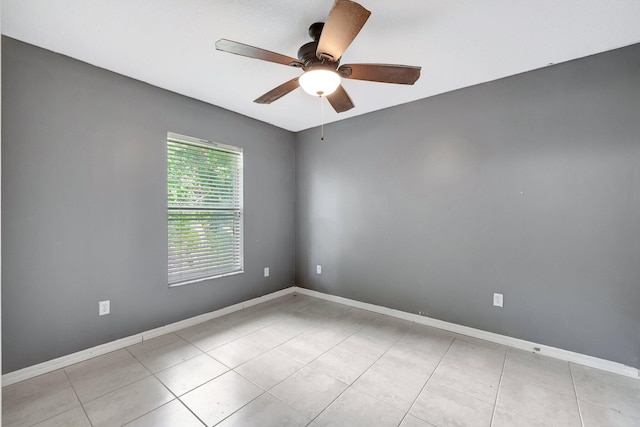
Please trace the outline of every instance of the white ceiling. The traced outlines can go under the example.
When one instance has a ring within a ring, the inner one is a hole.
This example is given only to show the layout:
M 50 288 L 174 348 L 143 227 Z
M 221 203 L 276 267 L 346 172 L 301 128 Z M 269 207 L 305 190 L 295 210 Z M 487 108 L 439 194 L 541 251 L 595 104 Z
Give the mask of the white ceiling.
M 215 51 L 215 40 L 225 38 L 295 57 L 300 46 L 311 41 L 306 31 L 311 23 L 325 20 L 334 0 L 2 0 L 2 33 L 6 35 L 166 89 L 228 109 L 291 131 L 299 131 L 321 124 L 321 102 L 298 89 L 270 105 L 258 105 L 252 100 L 302 72 L 298 69 Z M 343 56 L 342 63 L 392 63 L 422 66 L 422 76 L 414 86 L 394 85 L 343 79 L 343 85 L 355 103 L 355 109 L 337 115 L 326 103 L 324 110 L 325 123 L 331 122 L 511 75 L 640 42 L 640 0 L 359 0 L 372 14 L 357 38 Z

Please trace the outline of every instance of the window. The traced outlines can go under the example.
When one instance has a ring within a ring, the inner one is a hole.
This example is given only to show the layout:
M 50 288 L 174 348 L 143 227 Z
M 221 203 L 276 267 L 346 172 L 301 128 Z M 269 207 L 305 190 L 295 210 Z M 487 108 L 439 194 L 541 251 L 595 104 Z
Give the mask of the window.
M 171 287 L 216 277 L 243 272 L 243 245 L 242 230 L 243 218 L 242 177 L 243 160 L 242 149 L 169 133 L 167 139 L 168 213 L 168 282 Z

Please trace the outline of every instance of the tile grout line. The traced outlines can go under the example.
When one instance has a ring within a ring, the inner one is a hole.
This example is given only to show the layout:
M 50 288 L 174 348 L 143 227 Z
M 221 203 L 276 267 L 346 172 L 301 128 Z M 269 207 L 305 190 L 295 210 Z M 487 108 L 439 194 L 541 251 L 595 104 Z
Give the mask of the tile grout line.
M 84 406 L 84 405 L 80 399 L 74 386 L 65 369 L 64 368 L 62 369 L 64 373 L 66 378 L 75 394 L 82 409 L 85 415 L 91 426 L 93 426 L 93 423 L 89 417 Z M 40 422 L 47 421 L 45 420 L 44 420 Z M 50 419 L 54 417 L 49 418 Z
M 381 359 L 403 338 L 407 335 L 410 330 L 415 326 L 415 322 L 410 322 L 412 323 L 411 327 L 408 328 L 406 332 L 405 332 L 390 345 L 365 371 L 356 378 L 350 386 L 354 384 L 359 379 L 364 375 Z M 375 396 L 370 396 L 375 398 Z M 389 405 L 392 406 L 394 405 Z
M 237 375 L 259 388 L 262 392 L 259 395 L 245 403 L 245 404 L 238 408 L 227 416 L 217 422 L 216 425 L 221 423 L 225 420 L 238 412 L 244 408 L 257 399 L 266 394 L 268 394 L 273 397 L 280 401 L 277 397 L 268 392 L 273 388 L 293 375 L 300 371 L 298 370 L 294 371 L 294 372 L 273 386 L 268 390 L 265 389 L 261 386 L 250 379 L 245 377 L 240 373 L 235 371 L 235 368 L 229 370 L 232 371 Z M 280 402 L 293 410 L 299 412 L 292 408 L 284 402 Z M 214 380 L 216 378 L 207 381 L 207 383 Z M 276 349 L 273 348 L 266 352 Z M 238 365 L 238 367 L 243 365 L 244 364 Z M 248 363 L 248 361 L 244 363 Z M 197 388 L 201 386 L 195 387 Z
M 265 390 L 259 385 L 254 382 L 250 379 L 245 377 L 234 369 L 243 365 L 260 356 L 260 354 L 252 359 L 243 363 L 239 365 L 234 368 L 230 368 L 230 370 L 255 385 L 259 388 L 263 390 L 263 392 L 255 398 L 243 405 L 235 411 L 230 414 L 222 420 L 219 421 L 222 422 L 248 405 L 262 396 L 266 394 L 274 398 L 300 415 L 305 416 L 294 408 L 290 407 L 286 402 L 282 402 L 278 397 L 270 393 L 269 391 L 278 385 L 297 373 L 301 370 L 308 366 L 311 362 L 304 364 L 304 366 L 298 369 L 272 386 L 269 390 Z M 315 329 L 324 322 L 320 321 L 315 324 L 308 330 L 300 333 L 281 343 L 271 348 L 263 353 L 264 354 L 270 351 L 277 350 L 277 348 L 301 336 L 310 331 Z M 255 331 L 256 332 L 270 326 L 284 322 L 284 320 L 280 320 Z M 302 309 L 295 312 L 298 313 L 302 313 Z M 252 333 L 245 335 L 247 337 Z M 292 360 L 297 361 L 296 359 L 291 358 Z M 312 419 L 310 423 L 313 421 Z
M 151 372 L 151 375 L 166 389 L 175 397 L 175 399 L 191 413 L 206 427 L 207 425 L 198 415 L 193 412 L 189 406 L 184 403 L 176 393 L 175 393 L 166 385 L 158 378 L 156 374 L 165 371 L 163 370 L 156 373 Z M 137 418 L 135 419 L 137 419 L 141 418 L 162 407 L 172 402 L 173 400 L 170 401 L 158 407 L 153 409 Z M 190 390 L 182 394 L 184 395 L 191 391 L 192 390 Z M 136 420 L 132 420 L 127 423 L 128 424 L 132 422 Z M 214 378 L 217 378 L 221 375 L 218 375 L 218 376 Z M 178 365 L 174 365 L 171 367 L 176 366 Z M 206 354 L 208 353 L 204 353 L 202 354 Z M 180 362 L 183 363 L 185 362 Z M 171 368 L 166 368 L 169 369 Z
M 81 402 L 84 411 L 84 405 L 92 402 L 114 392 L 121 390 L 129 386 L 136 384 L 149 378 L 153 377 L 155 378 L 154 374 L 150 372 L 150 375 L 144 377 L 132 382 L 117 388 L 101 395 L 94 398 L 84 403 Z M 133 421 L 139 417 L 135 418 L 135 419 L 128 421 L 125 425 Z M 148 412 L 151 412 L 158 408 L 155 408 Z M 162 383 L 160 384 L 166 388 Z M 143 414 L 142 416 L 147 414 L 147 413 Z M 159 407 L 164 406 L 163 404 Z M 87 413 L 87 418 L 89 418 L 88 415 Z M 86 414 L 86 409 L 85 412 Z
M 209 354 L 217 349 L 227 345 L 235 342 L 241 339 L 246 338 L 257 344 L 263 345 L 252 339 L 251 339 L 250 335 L 274 325 L 282 322 L 279 320 L 259 328 L 253 331 L 246 333 L 235 329 L 233 326 L 223 325 L 220 326 L 227 326 L 231 330 L 241 335 L 240 336 L 232 340 L 225 343 L 219 345 L 207 351 L 201 350 L 205 354 L 209 355 L 213 359 L 222 364 L 230 370 L 235 370 L 239 366 L 252 360 L 273 349 L 273 348 L 265 351 L 234 367 L 228 365 L 214 356 Z M 201 349 L 197 345 L 196 348 Z M 195 346 L 195 345 L 188 341 L 188 342 Z
M 249 401 L 216 423 L 219 424 L 251 403 L 269 391 L 262 389 L 262 387 L 249 379 L 244 377 L 238 372 L 235 369 L 267 352 L 276 349 L 274 347 L 239 365 L 234 368 L 230 367 L 209 354 L 203 351 L 204 354 L 220 363 L 228 369 L 227 371 L 205 382 L 182 394 L 181 397 L 205 385 L 230 372 L 233 372 L 262 390 L 262 393 Z M 208 351 L 212 351 L 218 348 L 235 341 L 241 338 L 248 337 L 252 334 L 266 328 L 282 322 L 283 321 L 276 321 L 256 330 L 246 334 L 243 334 L 231 327 L 228 328 L 240 334 L 242 336 L 213 348 Z M 207 426 L 207 423 L 197 416 L 193 410 L 185 403 L 181 400 L 180 396 L 178 396 L 171 390 L 169 390 L 183 406 L 187 408 L 203 425 Z M 202 351 L 199 347 L 177 334 L 181 338 L 190 344 Z M 298 334 L 285 342 L 295 338 Z M 167 388 L 161 380 L 157 379 Z M 177 366 L 176 364 L 171 367 Z M 155 377 L 154 373 L 151 374 Z M 166 369 L 172 368 L 170 367 Z
M 362 330 L 366 326 L 360 326 L 360 327 L 356 329 L 350 334 L 334 345 L 316 357 L 309 362 L 302 368 L 300 370 L 305 368 L 306 367 L 307 367 L 316 360 L 318 359 L 348 339 Z M 350 388 L 352 384 L 347 384 L 346 383 L 347 387 L 325 406 L 315 417 L 311 418 L 310 419 L 309 423 L 306 425 L 309 425 L 314 422 L 315 419 L 319 416 L 332 404 L 345 392 Z M 272 394 L 267 391 L 267 393 L 268 393 L 279 401 L 281 401 L 278 397 Z M 336 378 L 333 378 L 331 375 L 325 374 L 326 375 L 337 381 L 342 382 L 342 381 Z M 311 330 L 315 329 L 323 322 L 319 322 L 318 324 L 314 326 Z M 372 366 L 379 358 L 370 365 Z M 284 404 L 288 406 L 290 406 L 285 403 L 287 402 L 281 402 Z M 358 378 L 365 373 L 363 372 Z M 291 375 L 287 377 L 288 379 Z M 354 382 L 358 379 L 356 378 L 357 379 L 352 382 Z M 298 371 L 295 372 L 299 372 L 299 369 Z M 284 381 L 287 379 L 283 380 Z
M 84 403 L 80 399 L 78 395 L 78 399 L 80 404 L 88 419 L 92 426 L 94 425 L 86 412 L 84 405 L 109 394 L 147 379 L 148 378 L 152 377 L 158 381 L 162 386 L 186 407 L 190 410 L 179 398 L 179 397 L 174 394 L 163 382 L 158 379 L 156 375 L 152 372 L 143 364 L 126 348 L 123 348 L 130 354 L 134 360 L 142 366 L 149 374 L 149 375 L 127 384 L 121 386 L 108 392 L 98 396 Z M 170 403 L 173 399 L 172 400 L 155 408 L 154 408 L 147 412 L 127 422 L 125 425 L 127 425 L 136 420 Z M 77 397 L 77 393 L 70 379 L 69 380 Z M 199 417 L 196 416 L 197 419 L 202 422 Z M 206 423 L 202 423 L 205 425 L 206 427 Z M 165 346 L 161 346 L 160 348 Z M 66 370 L 65 373 L 66 376 Z
M 572 367 L 572 363 L 570 361 L 569 364 L 569 369 L 571 377 L 572 384 L 576 400 L 577 407 L 580 420 L 581 424 L 582 427 L 584 427 L 584 422 L 580 405 L 580 402 L 578 398 L 578 394 L 577 389 L 575 384 L 575 380 Z
M 202 349 L 183 336 L 179 335 L 179 332 L 193 327 L 201 325 L 205 322 L 190 326 L 171 332 L 181 339 L 187 342 L 205 353 L 207 353 L 225 345 L 243 338 L 245 338 L 259 331 L 280 323 L 284 320 L 277 320 L 260 327 L 250 332 L 244 332 L 235 328 L 238 324 L 230 325 L 226 325 L 220 322 L 221 319 L 232 314 L 241 313 L 245 310 L 260 306 L 258 303 L 257 305 L 246 307 L 238 311 L 208 320 L 217 325 L 230 330 L 240 335 L 241 336 L 219 345 L 207 351 L 202 350 Z M 281 313 L 280 309 L 276 308 L 275 311 Z M 300 312 L 300 310 L 295 312 Z
M 328 404 L 325 407 L 321 412 L 312 419 L 308 425 L 312 423 L 334 403 L 341 396 L 348 390 L 352 388 L 353 384 L 360 378 L 368 372 L 371 368 L 376 363 L 398 342 L 415 326 L 415 322 L 411 322 L 412 326 L 408 328 L 406 332 L 393 342 L 378 358 L 374 360 L 372 364 L 363 372 L 350 384 L 334 399 Z M 352 336 L 363 329 L 364 329 L 365 325 L 351 335 L 339 343 L 341 343 L 345 341 Z M 368 393 L 362 392 L 375 399 L 378 400 L 375 396 L 372 396 Z M 354 389 L 358 391 L 360 390 Z
M 154 372 L 135 356 L 132 357 L 141 365 L 150 372 L 151 375 L 155 377 L 155 374 L 158 373 L 163 372 L 167 370 L 175 367 L 181 364 L 191 360 L 204 354 L 209 355 L 205 352 L 204 352 L 194 345 L 190 343 L 187 343 L 193 346 L 199 351 L 201 352 L 201 353 L 181 360 L 174 364 L 166 367 L 156 372 Z
M 508 348 L 505 348 L 505 353 L 503 359 L 502 367 L 499 381 L 495 399 L 494 402 L 494 407 L 492 413 L 490 424 L 490 426 L 493 426 L 496 410 L 497 412 L 498 405 L 498 401 L 500 394 L 506 363 L 507 356 L 508 352 Z
M 234 370 L 234 368 L 228 366 L 209 354 L 208 353 L 220 347 L 238 340 L 249 336 L 254 333 L 272 326 L 283 322 L 283 320 L 279 320 L 275 321 L 248 333 L 244 333 L 236 329 L 232 326 L 225 325 L 219 322 L 220 318 L 216 318 L 209 321 L 183 328 L 167 334 L 161 335 L 152 339 L 158 338 L 162 336 L 172 334 L 176 336 L 177 340 L 143 352 L 137 355 L 129 352 L 133 357 L 135 359 L 144 366 L 144 364 L 136 357 L 171 345 L 180 340 L 192 346 L 202 353 L 181 361 L 176 364 L 163 368 L 162 370 L 155 373 L 152 372 L 147 368 L 154 377 L 156 373 L 162 372 L 201 355 L 201 354 L 205 354 L 224 365 L 230 370 Z M 216 346 L 208 350 L 205 350 L 194 343 L 187 338 L 179 334 L 180 331 L 191 328 L 199 325 L 209 322 L 238 333 L 241 336 Z M 290 340 L 295 338 L 298 336 L 294 336 Z M 126 346 L 124 349 L 129 350 Z M 149 341 L 150 340 L 146 340 L 142 342 Z M 241 309 L 238 313 L 242 311 Z
M 236 371 L 235 369 L 268 352 L 274 350 L 278 347 L 304 334 L 305 332 L 300 333 L 283 342 L 248 360 L 235 367 L 231 367 L 220 361 L 208 353 L 218 348 L 231 343 L 242 338 L 248 338 L 254 342 L 254 343 L 261 344 L 251 339 L 250 335 L 272 326 L 283 323 L 285 320 L 278 320 L 248 333 L 243 333 L 233 328 L 233 326 L 229 326 L 230 329 L 240 334 L 241 336 L 235 339 L 210 349 L 208 352 L 201 349 L 186 339 L 175 333 L 181 338 L 193 345 L 205 354 L 225 366 L 228 370 L 222 374 L 210 379 L 204 383 L 199 385 L 191 390 L 185 392 L 182 396 L 198 388 L 203 386 L 225 374 L 231 371 L 255 385 L 262 390 L 262 393 L 244 404 L 226 417 L 220 420 L 217 424 L 222 422 L 236 413 L 265 394 L 272 396 L 277 399 L 277 398 L 257 384 Z M 176 398 L 183 405 L 206 426 L 206 423 L 202 420 L 177 396 L 170 390 L 169 390 Z M 276 384 L 276 385 L 282 382 L 299 371 L 297 370 L 291 374 Z M 322 322 L 317 322 L 310 330 L 315 328 Z M 298 313 L 302 311 L 298 309 Z M 290 407 L 283 402 L 287 407 Z M 291 409 L 295 411 L 292 407 Z
M 215 349 L 214 349 L 209 352 L 205 353 L 206 354 L 216 361 L 224 366 L 229 370 L 234 370 L 238 367 L 255 359 L 270 351 L 271 350 L 267 350 L 258 354 L 243 362 L 235 366 L 231 366 L 221 360 L 210 354 L 209 353 L 215 350 Z M 220 347 L 216 347 L 216 350 L 218 348 Z
M 129 352 L 131 356 L 137 359 L 137 356 L 145 354 L 158 349 L 163 348 L 174 343 L 175 342 L 180 339 L 185 340 L 175 332 L 171 332 L 152 338 L 144 340 L 139 343 L 134 344 L 123 348 L 125 350 Z M 157 339 L 161 337 L 167 336 L 169 335 L 175 335 L 177 338 L 177 340 L 161 345 L 157 347 L 151 348 L 136 355 L 134 355 L 129 349 L 129 348 L 139 344 L 146 343 L 153 340 L 153 339 Z
M 202 386 L 208 383 L 233 370 L 227 366 L 218 361 L 224 366 L 228 368 L 225 372 L 212 378 L 197 386 L 192 389 L 185 392 L 179 396 L 168 387 L 163 381 L 158 378 L 156 374 L 163 372 L 189 360 L 194 359 L 191 358 L 162 370 L 155 373 L 149 371 L 154 378 L 166 389 L 176 398 L 158 407 L 153 409 L 146 413 L 135 419 L 141 418 L 158 409 L 170 403 L 174 400 L 176 400 L 198 419 L 204 426 L 208 425 L 185 403 L 181 399 L 181 397 Z M 201 354 L 206 355 L 212 359 L 217 361 L 214 357 L 205 352 Z M 127 424 L 128 424 L 136 420 L 130 420 Z M 202 355 L 197 355 L 196 358 Z
M 355 330 L 350 334 L 328 349 L 317 356 L 303 366 L 305 367 L 312 363 L 316 360 L 324 355 L 340 344 L 348 339 L 352 336 L 359 332 L 364 327 L 360 327 L 360 328 Z M 303 335 L 308 332 L 312 331 L 322 324 L 322 322 L 320 322 L 317 324 L 308 331 L 296 336 L 289 340 L 280 344 L 272 349 L 283 353 L 279 350 L 277 348 Z
M 278 397 L 270 393 L 271 388 L 272 389 L 283 382 L 303 369 L 307 367 L 314 361 L 331 350 L 332 349 L 337 346 L 341 343 L 345 341 L 349 338 L 354 335 L 362 329 L 365 327 L 361 327 L 358 329 L 354 330 L 354 332 L 344 338 L 336 344 L 325 351 L 318 356 L 313 359 L 302 367 L 291 374 L 277 383 L 268 390 L 265 390 L 265 393 L 267 393 L 275 398 L 279 401 L 280 401 L 287 406 L 290 407 L 286 402 L 282 402 Z M 303 335 L 308 332 L 312 331 L 320 326 L 325 322 L 321 321 L 317 323 L 307 331 L 297 335 L 286 341 L 266 351 L 265 353 L 269 351 L 275 350 L 278 351 L 277 348 Z M 251 382 L 254 383 L 250 379 L 246 378 L 240 374 L 241 373 L 235 371 L 235 368 L 233 368 L 234 372 Z M 327 406 L 327 407 L 336 400 L 334 398 Z M 314 419 L 318 417 L 317 416 L 312 419 L 311 418 L 310 424 Z M 330 377 L 338 381 L 342 382 L 341 381 L 332 377 Z M 293 408 L 291 408 L 295 411 L 299 413 L 298 411 Z M 347 384 L 347 388 L 351 387 L 349 386 L 351 385 Z M 296 361 L 298 360 L 291 358 L 292 359 Z M 258 384 L 256 384 L 256 385 L 261 388 Z M 248 363 L 249 361 L 242 363 Z M 339 397 L 342 393 L 340 393 Z M 304 414 L 300 414 L 303 415 L 304 417 Z M 300 312 L 302 311 L 297 311 Z M 258 357 L 260 356 L 255 356 Z M 239 365 L 240 366 L 243 364 Z
M 334 345 L 306 364 L 304 367 L 308 367 L 312 363 L 351 337 L 360 331 L 365 327 L 361 326 L 360 328 L 356 329 L 349 335 Z M 353 385 L 344 383 L 347 387 L 325 406 L 315 417 L 311 418 L 307 425 L 310 425 L 319 416 L 345 392 Z M 325 374 L 331 378 L 339 382 L 343 382 L 340 380 L 331 376 L 331 375 Z M 269 394 L 273 396 L 280 401 L 279 397 L 272 395 L 270 392 Z M 282 403 L 286 404 L 285 402 Z
M 250 336 L 255 333 L 275 325 L 280 324 L 285 322 L 285 318 L 281 320 L 278 320 L 263 326 L 253 331 L 246 333 L 236 329 L 232 326 L 228 326 L 228 328 L 241 335 L 241 336 L 234 339 L 223 344 L 221 344 L 207 351 L 201 350 L 206 354 L 218 348 L 236 341 L 242 338 L 247 338 L 251 340 L 255 343 L 263 345 L 263 344 L 252 339 Z M 272 350 L 296 338 L 305 333 L 306 332 L 302 332 L 279 344 L 275 347 L 270 348 L 268 351 Z M 312 326 L 310 330 L 315 328 L 322 322 L 318 322 Z M 293 314 L 291 313 L 283 312 L 278 309 L 275 310 L 282 314 Z M 300 313 L 304 310 L 296 310 L 295 313 Z M 188 342 L 195 346 L 196 345 L 192 343 L 184 338 Z M 199 350 L 201 348 L 196 346 Z M 226 326 L 225 324 L 220 326 Z M 230 367 L 229 367 L 231 369 L 235 369 Z
M 312 362 L 318 358 L 316 357 L 310 362 L 304 365 L 299 369 L 295 371 L 274 385 L 268 390 L 263 389 L 262 387 L 254 382 L 250 379 L 245 377 L 234 369 L 243 365 L 260 356 L 260 354 L 252 359 L 243 363 L 239 365 L 234 368 L 229 368 L 230 371 L 232 371 L 246 380 L 254 384 L 259 388 L 263 390 L 262 393 L 239 408 L 218 422 L 222 422 L 245 407 L 265 394 L 268 394 L 277 400 L 301 415 L 307 417 L 303 414 L 302 414 L 294 408 L 290 407 L 286 402 L 283 402 L 278 398 L 269 392 L 269 391 L 295 374 L 306 367 Z M 318 327 L 324 323 L 324 321 L 320 321 L 316 323 L 306 331 L 300 333 L 281 343 L 276 346 L 271 348 L 263 353 L 264 354 L 275 349 L 277 352 L 277 348 L 299 337 L 308 332 L 318 328 Z M 337 344 L 330 348 L 326 351 L 322 353 L 319 357 L 329 351 L 334 347 L 356 333 L 362 328 L 354 331 L 352 334 L 345 338 Z M 270 326 L 284 322 L 284 319 L 279 321 L 275 322 L 268 325 L 255 331 L 254 332 L 264 329 Z M 300 313 L 304 310 L 298 310 L 297 313 Z M 309 423 L 313 422 L 314 418 L 309 421 Z M 252 332 L 244 336 L 248 337 Z M 206 382 L 208 383 L 214 379 L 212 379 Z M 328 407 L 333 401 L 326 406 Z M 209 356 L 216 360 L 213 356 Z
M 262 394 L 268 394 L 268 395 L 292 410 L 293 411 L 299 414 L 305 418 L 310 420 L 309 421 L 306 425 L 306 426 L 310 425 L 317 416 L 312 419 L 308 417 L 295 408 L 294 408 L 287 403 L 283 401 L 269 391 L 264 391 L 266 392 Z M 321 412 L 325 410 L 323 408 L 323 410 Z
M 80 399 L 70 378 L 69 378 L 65 368 L 62 368 L 70 383 L 84 411 L 84 406 L 89 403 L 95 400 L 103 397 L 111 393 L 122 389 L 133 384 L 137 383 L 154 375 L 153 373 L 125 348 L 122 349 L 126 351 L 132 356 L 131 358 L 142 366 L 149 374 L 145 376 L 136 380 L 120 386 L 109 391 L 94 397 L 86 402 L 84 402 Z M 105 366 L 102 368 L 110 367 L 126 361 L 126 359 Z M 79 362 L 80 363 L 87 362 L 85 361 Z M 94 368 L 90 371 L 93 372 Z
M 400 426 L 404 420 L 407 416 L 424 390 L 443 360 L 446 356 L 457 339 L 458 338 L 454 336 L 449 345 L 444 353 L 423 385 L 403 417 L 400 423 Z M 425 420 L 421 420 L 430 424 L 432 424 Z
M 192 389 L 186 391 L 180 395 L 178 395 L 160 380 L 156 375 L 152 373 L 153 376 L 174 396 L 176 400 L 180 401 L 183 405 L 199 419 L 200 419 L 183 401 L 182 403 L 181 397 L 214 380 L 231 371 L 229 368 L 228 370 L 212 378 L 197 386 Z M 160 371 L 157 373 L 164 372 L 165 371 Z M 210 357 L 213 359 L 213 357 L 208 355 Z M 205 425 L 207 424 L 203 422 Z M 178 365 L 173 365 L 176 366 Z
M 250 400 L 243 405 L 232 412 L 225 417 L 215 422 L 214 426 L 220 424 L 253 402 L 264 395 L 264 394 L 268 393 L 267 391 L 263 391 L 263 392 L 254 398 Z M 205 426 L 208 426 L 208 424 L 198 418 Z M 184 406 L 188 408 L 188 406 L 187 405 L 183 403 Z
M 320 321 L 316 323 L 306 331 L 302 332 L 279 344 L 260 354 L 261 355 L 273 350 L 275 350 L 284 355 L 291 358 L 293 360 L 303 364 L 304 366 L 291 374 L 274 385 L 271 389 L 284 381 L 302 369 L 306 367 L 311 363 L 320 357 L 325 354 L 333 348 L 349 338 L 350 337 L 358 332 L 361 328 L 356 330 L 333 346 L 328 349 L 307 363 L 302 362 L 283 353 L 277 348 L 295 339 L 300 337 L 305 334 L 316 329 L 322 325 L 326 320 L 324 321 Z M 235 368 L 229 368 L 235 372 L 235 369 L 243 365 L 260 356 L 259 355 L 235 367 Z M 254 343 L 261 344 L 261 343 L 252 340 Z M 284 322 L 284 321 L 279 321 L 273 324 Z M 243 376 L 238 371 L 237 374 Z M 302 312 L 302 310 L 299 310 L 298 313 Z M 247 378 L 248 381 L 254 382 Z M 267 392 L 269 390 L 264 390 Z M 261 388 L 258 384 L 256 384 Z
M 125 427 L 136 421 L 165 406 L 166 406 L 175 401 L 177 401 L 196 417 L 197 420 L 203 424 L 203 427 L 207 425 L 186 405 L 176 396 L 176 398 L 169 401 L 155 408 L 154 408 L 147 412 L 127 422 L 127 423 L 122 426 Z M 174 396 L 176 395 L 169 390 Z

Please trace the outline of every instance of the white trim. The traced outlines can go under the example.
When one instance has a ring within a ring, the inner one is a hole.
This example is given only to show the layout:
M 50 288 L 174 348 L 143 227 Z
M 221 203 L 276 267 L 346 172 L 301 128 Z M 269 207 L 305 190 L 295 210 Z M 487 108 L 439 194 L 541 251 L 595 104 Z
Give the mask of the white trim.
M 358 308 L 406 320 L 452 332 L 523 350 L 590 367 L 637 379 L 640 378 L 640 370 L 636 368 L 619 363 L 532 342 L 456 324 L 416 314 L 401 311 L 337 296 L 326 294 L 312 290 L 295 287 L 295 292 L 301 294 Z
M 191 326 L 247 308 L 295 292 L 296 287 L 291 287 L 214 311 L 180 321 L 124 338 L 87 349 L 2 375 L 2 386 L 6 386 L 84 361 L 91 358 L 124 348 L 137 343 Z
M 240 270 L 226 273 L 210 276 L 179 282 L 173 283 L 168 285 L 169 288 L 173 288 L 196 283 L 204 281 L 216 279 L 235 275 L 244 273 L 244 269 Z
M 174 332 L 216 318 L 265 302 L 290 294 L 295 292 L 295 287 L 289 287 L 263 296 L 225 307 L 221 309 L 190 318 L 157 328 L 141 333 L 142 341 L 157 337 L 169 333 Z
M 2 375 L 2 385 L 6 386 L 44 374 L 62 368 L 84 361 L 93 357 L 99 356 L 132 345 L 141 341 L 140 337 L 136 335 L 110 342 L 54 359 Z
M 217 310 L 107 343 L 68 355 L 2 375 L 2 386 L 10 385 L 46 373 L 147 340 L 188 327 L 293 293 L 310 296 L 410 321 L 417 323 L 511 347 L 541 354 L 558 359 L 583 365 L 633 378 L 640 378 L 640 370 L 615 362 L 540 344 L 456 324 L 402 311 L 293 286 L 272 293 Z

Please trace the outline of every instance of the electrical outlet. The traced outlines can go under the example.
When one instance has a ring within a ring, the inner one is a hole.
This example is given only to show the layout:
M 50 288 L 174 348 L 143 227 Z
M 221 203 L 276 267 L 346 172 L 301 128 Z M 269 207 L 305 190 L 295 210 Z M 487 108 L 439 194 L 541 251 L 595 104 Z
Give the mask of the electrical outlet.
M 422 316 L 426 316 L 429 314 L 425 311 L 419 311 L 418 314 Z
M 107 301 L 99 301 L 99 316 L 110 314 L 110 300 L 105 300 Z
M 503 294 L 499 293 L 494 293 L 493 296 L 493 305 L 499 307 L 503 307 Z
M 265 267 L 264 270 L 264 277 L 269 277 L 270 273 L 270 271 L 269 267 Z
M 321 265 L 317 265 L 316 267 L 316 271 L 318 275 L 320 275 L 322 271 L 322 269 Z

